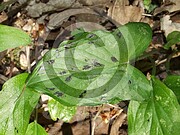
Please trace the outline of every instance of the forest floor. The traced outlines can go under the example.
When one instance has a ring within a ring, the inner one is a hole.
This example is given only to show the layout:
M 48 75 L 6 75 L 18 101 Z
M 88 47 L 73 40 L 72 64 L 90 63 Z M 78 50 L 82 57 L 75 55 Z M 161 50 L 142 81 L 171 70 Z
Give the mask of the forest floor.
M 147 53 L 135 61 L 135 67 L 142 71 L 145 75 L 150 74 L 155 74 L 161 81 L 166 77 L 168 73 L 180 75 L 180 54 L 178 46 L 174 46 L 167 50 L 163 49 L 164 44 L 167 43 L 166 36 L 173 31 L 180 31 L 180 0 L 151 0 L 143 0 L 150 4 L 144 4 L 142 0 L 0 0 L 0 23 L 3 24 L 20 28 L 26 32 L 32 37 L 33 43 L 30 47 L 30 52 L 27 52 L 27 47 L 21 47 L 14 49 L 10 49 L 0 53 L 0 87 L 10 78 L 22 72 L 31 72 L 36 64 L 41 59 L 43 54 L 52 48 L 57 48 L 60 43 L 70 37 L 70 33 L 77 28 L 83 28 L 87 31 L 98 30 L 105 30 L 112 31 L 116 28 L 129 22 L 144 22 L 149 24 L 153 31 L 153 36 L 152 41 L 145 53 Z M 47 111 L 47 107 L 48 97 L 42 94 L 39 104 L 38 122 L 45 128 L 49 135 L 89 135 L 94 129 L 95 135 L 127 135 L 128 124 L 127 121 L 127 110 L 129 101 L 124 101 L 114 105 L 107 104 L 102 106 L 90 107 L 79 107 L 75 115 L 70 122 L 66 123 L 61 120 L 53 121 L 50 117 Z

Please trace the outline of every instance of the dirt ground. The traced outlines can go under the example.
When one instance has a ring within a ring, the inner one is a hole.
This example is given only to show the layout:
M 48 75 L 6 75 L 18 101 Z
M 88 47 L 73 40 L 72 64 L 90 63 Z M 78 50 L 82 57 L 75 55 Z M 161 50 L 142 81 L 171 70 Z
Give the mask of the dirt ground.
M 180 52 L 175 51 L 177 47 L 168 51 L 163 49 L 163 45 L 167 42 L 166 39 L 167 35 L 173 31 L 180 31 L 180 0 L 152 0 L 149 6 L 145 5 L 142 0 L 0 0 L 0 23 L 3 24 L 20 28 L 28 33 L 33 38 L 33 44 L 27 47 L 21 47 L 14 49 L 10 49 L 0 53 L 0 87 L 10 78 L 22 72 L 31 72 L 34 68 L 38 61 L 42 58 L 43 54 L 52 48 L 57 48 L 60 43 L 65 40 L 70 38 L 70 33 L 77 28 L 83 28 L 87 31 L 98 30 L 105 30 L 112 31 L 116 28 L 129 22 L 144 22 L 149 24 L 153 31 L 153 38 L 151 43 L 144 56 L 137 59 L 134 65 L 146 75 L 155 73 L 156 77 L 162 80 L 167 76 L 167 72 L 171 72 L 173 74 L 180 74 Z M 129 101 L 124 101 L 114 105 L 107 104 L 107 105 L 92 107 L 78 107 L 77 113 L 70 122 L 66 123 L 61 120 L 54 121 L 50 119 L 50 117 L 47 111 L 47 97 L 42 95 L 39 104 L 38 123 L 40 123 L 50 135 L 89 135 L 94 131 L 95 135 L 127 135 L 128 124 L 127 121 L 127 109 Z M 167 61 L 170 65 L 168 69 L 167 65 Z M 33 121 L 33 114 L 31 119 Z

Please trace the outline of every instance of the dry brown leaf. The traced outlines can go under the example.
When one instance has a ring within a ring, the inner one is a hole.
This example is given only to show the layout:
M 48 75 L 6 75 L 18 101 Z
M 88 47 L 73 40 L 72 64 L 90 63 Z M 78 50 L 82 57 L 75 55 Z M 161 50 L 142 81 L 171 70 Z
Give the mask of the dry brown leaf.
M 65 21 L 71 16 L 79 14 L 87 14 L 85 13 L 89 14 L 93 14 L 95 15 L 98 13 L 96 13 L 90 9 L 83 8 L 81 9 L 69 9 L 59 13 L 55 13 L 50 16 L 49 19 L 50 20 L 47 25 L 47 26 L 49 29 L 53 29 L 59 27 L 63 22 L 64 21 Z
M 142 17 L 142 13 L 144 12 L 143 8 L 130 5 L 131 6 L 127 6 L 128 3 L 127 0 L 121 0 L 123 1 L 116 0 L 116 1 L 113 6 L 110 7 L 108 11 L 108 16 L 109 16 L 113 19 L 118 23 L 122 25 L 123 25 L 129 22 L 138 22 L 140 21 Z
M 24 52 L 20 52 L 19 62 L 20 62 L 21 69 L 26 70 L 28 66 L 26 54 Z
M 167 5 L 163 5 L 160 7 L 155 9 L 154 14 L 155 15 L 156 15 L 164 11 L 167 11 L 171 13 L 171 12 L 178 11 L 180 10 L 180 0 L 170 0 L 170 3 L 172 3 Z
M 26 10 L 28 11 L 28 15 L 32 17 L 38 17 L 44 13 L 51 11 L 57 11 L 71 7 L 75 2 L 75 0 L 51 0 L 47 3 L 43 3 L 43 2 L 36 3 L 35 1 L 31 1 L 29 5 L 28 5 Z
M 161 31 L 162 29 L 165 33 L 166 38 L 168 34 L 174 31 L 180 31 L 180 23 L 174 23 L 170 20 L 170 16 L 168 15 L 164 16 L 161 20 Z
M 119 130 L 119 126 L 120 128 L 121 126 L 125 120 L 125 119 L 127 116 L 125 113 L 121 113 L 121 114 L 115 121 L 112 126 L 111 131 L 111 135 L 118 135 Z
M 2 23 L 4 21 L 8 19 L 8 17 L 6 13 L 4 12 L 3 11 L 0 15 L 0 23 Z
M 1 74 L 0 75 L 0 83 L 1 85 L 5 83 L 8 79 L 7 77 Z
M 96 124 L 95 131 L 95 135 L 99 135 L 106 134 L 108 133 L 108 129 L 109 123 L 105 123 L 101 118 L 97 118 L 95 121 L 95 126 Z
M 69 123 L 74 123 L 75 122 L 82 121 L 89 117 L 89 113 L 87 111 L 87 107 L 81 106 L 80 105 L 77 109 L 77 111 L 75 115 L 73 117 Z
M 102 5 L 110 3 L 111 0 L 78 0 L 80 4 L 81 3 L 84 5 L 90 6 L 95 5 Z
M 52 127 L 49 126 L 48 135 L 62 135 L 62 132 L 59 133 L 59 131 L 60 131 L 63 124 L 63 121 L 62 120 L 58 120 L 58 122 L 54 123 Z

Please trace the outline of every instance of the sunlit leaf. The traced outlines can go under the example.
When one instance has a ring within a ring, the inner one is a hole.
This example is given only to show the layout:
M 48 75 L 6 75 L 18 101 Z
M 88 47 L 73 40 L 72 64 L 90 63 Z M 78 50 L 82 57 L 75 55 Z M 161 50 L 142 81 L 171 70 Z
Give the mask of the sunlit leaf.
M 180 76 L 176 75 L 170 75 L 172 76 L 168 76 L 164 81 L 164 82 L 167 86 L 168 87 L 173 91 L 177 98 L 180 104 Z
M 48 101 L 48 108 L 50 115 L 52 119 L 52 120 L 57 121 L 55 120 L 60 119 L 66 122 L 69 122 L 74 115 L 75 115 L 77 109 L 78 108 L 74 106 L 72 107 L 68 107 L 61 104 L 57 101 L 52 98 L 51 97 Z
M 9 26 L 3 25 L 0 24 L 0 52 L 5 50 L 7 49 L 14 48 L 19 46 L 23 46 L 31 44 L 31 39 L 28 35 L 28 34 L 21 30 L 20 29 Z
M 39 94 L 35 92 L 31 89 L 25 87 L 25 82 L 28 75 L 29 74 L 21 74 L 14 77 L 12 78 L 6 82 L 3 86 L 3 87 L 2 91 L 0 91 L 0 135 L 16 135 L 16 134 L 20 135 L 24 135 L 26 131 L 29 121 L 31 113 L 36 105 L 39 98 Z
M 35 122 L 30 123 L 28 126 L 27 131 L 25 135 L 48 135 L 43 127 L 40 125 L 35 121 Z
M 149 102 L 143 102 L 131 101 L 129 105 L 128 112 L 128 134 L 131 135 L 179 135 L 180 127 L 180 107 L 176 98 L 176 97 L 172 91 L 161 82 L 158 80 L 154 78 L 152 78 L 152 82 L 153 90 Z
M 167 38 L 167 42 L 164 46 L 165 49 L 169 49 L 172 45 L 179 44 L 180 44 L 180 32 L 178 31 L 173 31 L 172 33 L 168 34 Z
M 82 32 L 78 32 L 78 34 L 74 35 L 73 40 L 65 41 L 61 44 L 59 48 L 53 49 L 45 55 L 30 77 L 27 82 L 27 86 L 52 97 L 63 104 L 70 105 L 96 105 L 109 102 L 116 100 L 129 100 L 131 99 L 140 101 L 148 99 L 150 95 L 151 86 L 145 76 L 138 70 L 129 64 L 129 61 L 140 55 L 147 47 L 150 41 L 151 37 L 151 31 L 149 25 L 142 23 L 131 23 L 121 27 L 113 33 L 105 31 Z

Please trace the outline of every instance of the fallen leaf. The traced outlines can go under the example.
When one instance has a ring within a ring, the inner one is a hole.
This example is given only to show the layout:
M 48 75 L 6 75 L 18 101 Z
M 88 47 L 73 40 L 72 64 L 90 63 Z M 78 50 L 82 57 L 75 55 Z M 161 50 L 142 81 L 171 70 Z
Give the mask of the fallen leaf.
M 30 2 L 26 9 L 28 11 L 28 15 L 32 17 L 38 17 L 44 13 L 52 11 L 57 11 L 65 9 L 70 7 L 74 4 L 72 3 L 75 3 L 75 0 L 50 0 L 49 2 L 45 3 L 41 2 L 37 3 L 34 1 Z
M 102 5 L 107 4 L 111 2 L 111 0 L 97 0 L 99 1 L 95 0 L 80 0 L 78 1 L 84 5 L 89 6 L 98 5 Z
M 8 17 L 6 13 L 4 12 L 3 11 L 0 15 L 0 23 L 2 23 L 4 21 L 8 19 Z
M 27 58 L 25 53 L 24 52 L 20 52 L 19 63 L 20 61 L 21 69 L 26 70 L 28 66 Z
M 128 116 L 124 113 L 121 113 L 120 115 L 115 121 L 112 126 L 111 131 L 111 135 L 117 135 L 119 131 L 119 129 L 125 120 L 125 118 Z
M 170 19 L 170 15 L 168 15 L 164 16 L 161 20 L 161 25 L 160 23 L 161 27 L 161 31 L 162 29 L 165 33 L 166 38 L 168 34 L 174 31 L 180 31 L 180 23 L 176 23 L 171 21 Z
M 170 0 L 169 3 L 171 3 L 167 5 L 163 5 L 160 7 L 155 9 L 154 14 L 155 15 L 156 15 L 164 11 L 169 11 L 167 12 L 171 13 L 175 11 L 179 11 L 180 9 L 180 0 Z
M 144 11 L 142 7 L 132 6 L 133 5 L 127 6 L 127 4 L 129 5 L 127 1 L 128 0 L 121 0 L 123 1 L 117 0 L 116 0 L 114 4 L 115 5 L 110 6 L 108 12 L 108 16 L 109 16 L 113 19 L 118 23 L 122 25 L 123 25 L 129 22 L 139 22 L 141 20 L 142 16 L 142 14 Z
M 98 14 L 93 11 L 94 10 L 83 8 L 81 9 L 69 9 L 59 13 L 55 13 L 49 16 L 49 20 L 50 20 L 47 25 L 48 28 L 51 29 L 51 30 L 56 28 L 60 26 L 63 22 L 63 21 L 67 21 L 69 17 L 74 15 L 81 14 L 92 14 L 96 15 Z
M 8 19 L 8 17 L 6 13 L 4 12 L 3 11 L 0 15 L 0 23 L 2 23 L 4 21 Z

